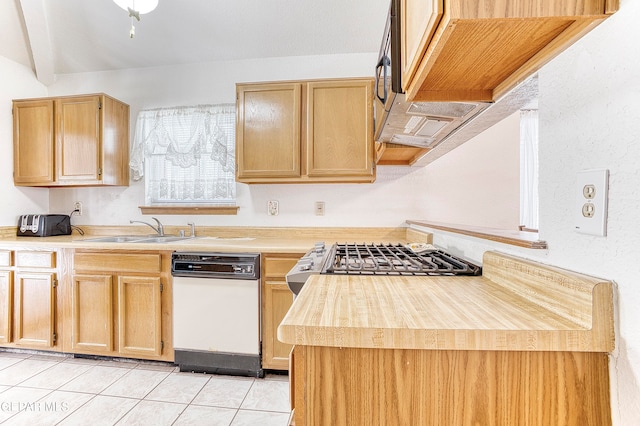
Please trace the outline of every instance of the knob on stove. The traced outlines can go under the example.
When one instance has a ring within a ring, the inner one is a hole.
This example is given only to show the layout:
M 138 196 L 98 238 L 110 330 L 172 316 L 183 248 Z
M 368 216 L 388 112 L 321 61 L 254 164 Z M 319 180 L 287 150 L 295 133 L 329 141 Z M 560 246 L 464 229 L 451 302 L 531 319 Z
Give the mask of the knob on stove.
M 325 243 L 323 242 L 316 242 L 314 245 L 314 249 L 316 254 L 320 255 L 320 254 L 324 253 L 325 249 Z
M 302 257 L 298 262 L 298 266 L 300 270 L 304 271 L 309 270 L 313 267 L 314 263 L 312 258 L 310 257 Z

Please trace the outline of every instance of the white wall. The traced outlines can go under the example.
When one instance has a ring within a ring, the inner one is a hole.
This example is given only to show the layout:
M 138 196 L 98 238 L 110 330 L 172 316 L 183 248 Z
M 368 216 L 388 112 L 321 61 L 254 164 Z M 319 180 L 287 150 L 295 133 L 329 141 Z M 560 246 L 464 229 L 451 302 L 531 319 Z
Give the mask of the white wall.
M 519 225 L 520 159 L 519 131 L 520 113 L 516 112 L 495 125 L 473 139 L 427 166 L 424 171 L 424 178 L 418 183 L 422 196 L 427 202 L 423 203 L 422 217 L 434 221 L 516 230 Z
M 585 37 L 546 66 L 539 72 L 540 150 L 540 237 L 548 242 L 549 250 L 529 250 L 442 233 L 436 235 L 433 242 L 472 259 L 480 259 L 484 250 L 495 249 L 531 258 L 538 261 L 614 281 L 617 287 L 616 350 L 611 359 L 611 392 L 614 424 L 620 426 L 637 425 L 640 418 L 640 292 L 640 45 L 640 1 L 622 0 L 620 10 Z M 573 230 L 576 211 L 577 172 L 595 168 L 610 169 L 607 237 L 581 235 Z
M 446 222 L 450 216 L 461 223 L 480 224 L 487 222 L 491 226 L 516 228 L 518 219 L 518 123 L 513 118 L 505 124 L 496 125 L 494 130 L 486 132 L 460 148 L 462 155 L 456 155 L 453 161 L 442 159 L 434 167 L 447 177 L 439 182 L 427 168 L 378 167 L 378 179 L 374 184 L 262 185 L 239 184 L 237 193 L 240 209 L 238 216 L 162 216 L 163 223 L 181 225 L 194 220 L 199 225 L 236 226 L 402 226 L 406 217 L 421 218 L 433 216 Z M 105 92 L 131 105 L 131 134 L 139 109 L 167 106 L 235 102 L 235 82 L 296 79 L 369 76 L 373 74 L 372 65 L 376 60 L 376 54 L 360 54 L 280 58 L 257 60 L 194 64 L 174 67 L 135 69 L 109 72 L 61 75 L 49 89 L 50 96 L 99 92 Z M 83 217 L 73 217 L 75 224 L 98 224 L 122 225 L 141 217 L 138 206 L 144 203 L 144 186 L 142 182 L 132 182 L 130 187 L 63 189 L 55 188 L 50 191 L 51 213 L 69 213 L 75 200 L 83 202 Z M 462 199 L 447 199 L 444 189 L 453 182 L 458 182 L 455 189 L 465 193 Z M 267 216 L 267 201 L 272 199 L 280 202 L 280 215 Z M 314 201 L 326 202 L 326 216 L 314 216 L 313 211 Z M 481 214 L 460 206 L 470 199 L 474 199 Z M 460 169 L 464 170 L 464 178 L 458 181 Z M 472 154 L 464 155 L 465 150 L 471 150 Z M 433 190 L 434 196 L 427 196 Z
M 13 146 L 12 99 L 27 98 L 47 96 L 47 88 L 36 80 L 32 70 L 22 65 L 0 56 L 0 183 L 0 224 L 16 226 L 19 214 L 34 214 L 47 213 L 49 208 L 49 190 L 45 188 L 37 188 L 17 187 L 13 186 Z

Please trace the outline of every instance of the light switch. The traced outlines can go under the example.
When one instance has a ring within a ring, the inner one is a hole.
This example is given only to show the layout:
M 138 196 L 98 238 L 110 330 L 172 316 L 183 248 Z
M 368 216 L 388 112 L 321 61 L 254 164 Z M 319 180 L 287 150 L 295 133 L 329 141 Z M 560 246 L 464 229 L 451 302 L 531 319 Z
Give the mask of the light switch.
M 576 215 L 575 230 L 580 233 L 598 236 L 606 236 L 607 209 L 608 203 L 608 183 L 609 171 L 605 169 L 582 171 L 578 173 L 576 191 L 576 206 L 575 211 Z

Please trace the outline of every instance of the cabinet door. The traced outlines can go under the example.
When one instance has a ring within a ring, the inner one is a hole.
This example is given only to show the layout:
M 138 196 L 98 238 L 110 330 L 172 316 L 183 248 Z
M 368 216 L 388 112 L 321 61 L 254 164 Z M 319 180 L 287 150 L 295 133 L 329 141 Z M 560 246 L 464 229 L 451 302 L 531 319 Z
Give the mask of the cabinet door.
M 262 368 L 269 369 L 287 370 L 289 361 L 289 355 L 292 349 L 292 345 L 280 342 L 277 338 L 277 328 L 291 306 L 293 302 L 293 294 L 288 287 L 285 281 L 270 281 L 266 280 L 263 289 L 263 301 L 265 308 L 263 312 L 263 353 Z
M 236 176 L 238 181 L 248 178 L 301 177 L 301 130 L 301 83 L 283 83 L 277 84 L 237 86 L 237 112 L 236 147 L 237 165 Z
M 401 32 L 400 36 L 401 50 L 402 82 L 403 91 L 406 90 L 418 67 L 430 41 L 443 14 L 443 0 L 400 0 L 400 6 Z
M 53 183 L 55 178 L 54 171 L 54 106 L 52 100 L 37 100 L 33 101 L 14 101 L 13 106 L 14 169 L 14 185 L 45 185 Z
M 287 370 L 288 366 L 288 359 L 292 346 L 281 342 L 277 339 L 277 329 L 293 302 L 293 295 L 286 284 L 285 275 L 296 263 L 303 253 L 298 254 L 263 254 L 262 273 L 262 368 L 267 369 Z
M 119 353 L 129 355 L 159 356 L 162 352 L 161 323 L 161 286 L 160 277 L 119 276 L 118 281 L 118 331 Z
M 56 115 L 57 179 L 60 184 L 87 183 L 98 183 L 101 178 L 101 137 L 100 108 L 101 98 L 97 96 L 87 96 L 56 99 Z
M 309 82 L 307 88 L 308 117 L 307 128 L 307 172 L 310 178 L 323 176 L 344 177 L 342 181 L 349 181 L 348 177 L 373 176 L 374 149 L 373 138 L 373 79 L 357 80 Z
M 113 296 L 112 275 L 74 275 L 72 282 L 72 350 L 77 352 L 106 353 L 113 351 L 113 308 L 112 304 Z
M 9 343 L 11 340 L 11 324 L 12 326 L 11 318 L 13 295 L 13 271 L 0 271 L 0 343 Z
M 42 272 L 16 272 L 15 276 L 14 327 L 15 344 L 36 347 L 52 347 L 55 343 L 55 286 L 55 274 Z

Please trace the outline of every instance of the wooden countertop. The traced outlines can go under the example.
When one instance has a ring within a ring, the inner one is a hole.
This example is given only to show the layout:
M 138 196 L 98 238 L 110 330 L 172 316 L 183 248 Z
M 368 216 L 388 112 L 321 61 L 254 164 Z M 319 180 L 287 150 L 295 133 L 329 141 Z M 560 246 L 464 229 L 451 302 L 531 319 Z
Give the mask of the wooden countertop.
M 388 277 L 315 275 L 308 280 L 278 329 L 278 337 L 282 342 L 298 345 L 369 348 L 480 350 L 611 352 L 614 346 L 612 283 L 583 275 L 488 251 L 484 257 L 482 277 Z
M 66 248 L 85 249 L 134 250 L 161 250 L 242 252 L 283 253 L 304 253 L 311 249 L 316 241 L 324 241 L 328 244 L 335 242 L 384 242 L 401 243 L 409 241 L 424 242 L 431 242 L 431 234 L 415 231 L 408 228 L 266 228 L 244 227 L 222 227 L 198 228 L 197 237 L 164 243 L 131 243 L 97 242 L 88 240 L 113 235 L 135 235 L 138 230 L 140 237 L 149 236 L 145 227 L 86 227 L 92 232 L 84 236 L 78 235 L 46 237 L 16 237 L 14 229 L 7 232 L 0 240 L 0 247 L 36 249 Z M 178 234 L 178 227 L 165 227 L 167 234 Z

